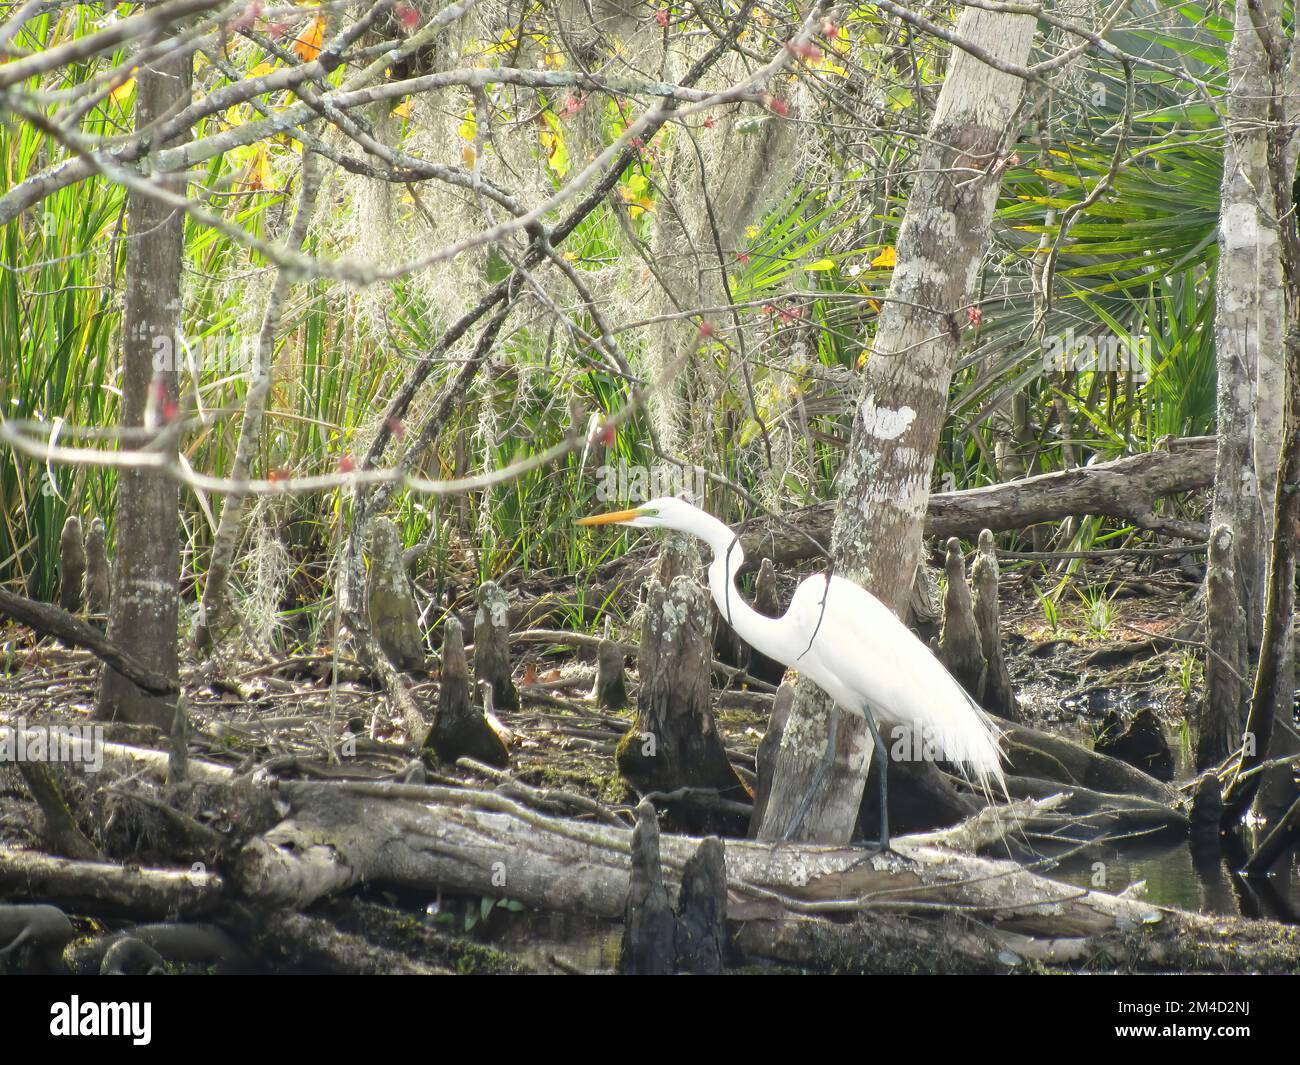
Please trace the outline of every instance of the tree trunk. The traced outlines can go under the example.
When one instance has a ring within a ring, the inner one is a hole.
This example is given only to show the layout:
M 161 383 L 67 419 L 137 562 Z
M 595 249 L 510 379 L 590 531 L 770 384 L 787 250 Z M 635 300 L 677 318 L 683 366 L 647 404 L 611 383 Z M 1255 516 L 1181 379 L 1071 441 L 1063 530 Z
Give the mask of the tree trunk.
M 1248 648 L 1259 661 L 1246 728 L 1249 749 L 1240 769 L 1300 750 L 1292 724 L 1295 497 L 1298 479 L 1295 435 L 1299 432 L 1297 351 L 1300 341 L 1300 241 L 1294 210 L 1294 182 L 1300 142 L 1293 127 L 1296 80 L 1281 0 L 1256 0 L 1238 5 L 1230 55 L 1216 319 L 1219 448 L 1213 521 L 1232 530 L 1238 591 L 1245 614 Z M 1263 817 L 1282 815 L 1297 796 L 1290 767 L 1254 776 L 1244 788 L 1234 781 L 1225 800 L 1230 813 L 1240 813 L 1243 798 L 1250 793 Z M 1208 643 L 1210 652 L 1230 653 L 1232 638 L 1218 631 L 1221 647 Z
M 1256 4 L 1237 4 L 1234 37 L 1230 50 L 1215 322 L 1218 448 L 1213 525 L 1227 524 L 1233 535 L 1238 590 L 1245 611 L 1252 658 L 1257 654 L 1262 634 L 1268 530 L 1281 437 L 1286 311 L 1279 221 L 1292 208 L 1290 202 L 1274 203 L 1270 134 L 1273 108 L 1286 89 L 1270 71 L 1265 43 L 1252 22 L 1252 12 L 1268 25 L 1274 41 L 1282 44 L 1280 0 L 1261 0 Z M 1294 176 L 1294 156 L 1289 156 L 1287 169 Z M 1291 178 L 1285 180 L 1289 199 Z
M 116 557 L 108 636 L 122 651 L 152 670 L 174 680 L 178 675 L 179 496 L 177 484 L 161 471 L 125 468 L 119 471 L 115 535 Z M 128 233 L 123 330 L 121 422 L 125 427 L 145 426 L 147 412 L 162 416 L 178 398 L 175 356 L 182 324 L 181 279 L 183 256 L 183 214 L 139 192 L 128 193 Z M 191 55 L 144 65 L 136 78 L 136 130 L 144 130 L 164 114 L 189 101 L 192 76 Z M 148 695 L 109 666 L 101 674 L 96 713 L 100 718 L 169 727 L 175 710 L 171 698 Z M 175 192 L 184 190 L 184 177 L 159 179 Z M 165 365 L 155 371 L 155 358 L 166 355 Z
M 1238 595 L 1233 552 L 1233 533 L 1226 525 L 1218 525 L 1210 538 L 1205 587 L 1206 643 L 1215 652 L 1207 655 L 1205 692 L 1200 708 L 1197 731 L 1196 764 L 1198 770 L 1205 770 L 1219 764 L 1241 744 L 1245 717 L 1245 678 L 1249 672 L 1245 615 Z
M 897 263 L 868 363 L 846 458 L 838 476 L 832 547 L 839 573 L 862 583 L 898 613 L 905 607 L 920 556 L 933 461 L 947 410 L 948 390 L 975 281 L 986 250 L 990 223 L 1023 89 L 1020 79 L 993 69 L 969 53 L 956 49 L 937 103 L 897 243 Z M 851 837 L 870 758 L 859 755 L 872 746 L 864 721 L 843 713 L 840 728 L 841 750 L 854 752 L 828 771 L 797 838 L 846 843 Z M 804 679 L 784 735 L 766 819 L 774 824 L 788 822 L 800 795 L 808 789 L 825 741 L 829 700 L 816 694 L 811 683 Z M 1016 64 L 1026 63 L 1035 32 L 1035 18 L 963 8 L 956 33 L 991 56 Z

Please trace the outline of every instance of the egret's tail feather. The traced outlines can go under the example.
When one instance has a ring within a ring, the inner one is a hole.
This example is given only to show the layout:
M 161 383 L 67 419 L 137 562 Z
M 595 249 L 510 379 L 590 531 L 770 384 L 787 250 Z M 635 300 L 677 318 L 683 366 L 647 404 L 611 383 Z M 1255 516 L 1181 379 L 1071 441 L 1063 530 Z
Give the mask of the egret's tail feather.
M 1004 734 L 989 715 L 963 687 L 961 691 L 979 723 L 963 729 L 961 736 L 954 745 L 957 749 L 949 759 L 958 765 L 968 780 L 977 785 L 990 803 L 995 800 L 993 789 L 995 784 L 1005 801 L 1010 801 L 1004 770 L 1001 743 Z

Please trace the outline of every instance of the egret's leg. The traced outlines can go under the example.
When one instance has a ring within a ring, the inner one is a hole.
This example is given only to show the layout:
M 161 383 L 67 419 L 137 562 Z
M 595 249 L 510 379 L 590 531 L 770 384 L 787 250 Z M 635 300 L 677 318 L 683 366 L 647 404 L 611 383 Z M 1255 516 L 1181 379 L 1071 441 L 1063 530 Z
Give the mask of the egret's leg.
M 864 716 L 872 737 L 874 753 L 879 779 L 880 803 L 880 848 L 882 852 L 889 850 L 889 838 L 887 795 L 888 754 L 876 722 L 870 708 L 864 709 Z
M 811 784 L 804 796 L 796 813 L 782 837 L 783 842 L 789 841 L 800 826 L 807 815 L 814 796 L 820 787 L 835 758 L 838 735 L 838 724 L 839 706 L 834 704 L 828 719 L 828 735 L 826 751 L 816 770 Z

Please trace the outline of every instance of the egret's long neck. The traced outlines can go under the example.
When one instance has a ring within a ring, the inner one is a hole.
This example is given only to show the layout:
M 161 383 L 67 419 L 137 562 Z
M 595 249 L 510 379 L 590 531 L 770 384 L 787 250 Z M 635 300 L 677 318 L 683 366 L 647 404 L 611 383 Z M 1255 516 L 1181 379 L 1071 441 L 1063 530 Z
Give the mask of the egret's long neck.
M 714 558 L 707 569 L 711 593 L 724 619 L 748 644 L 775 660 L 786 661 L 777 651 L 781 645 L 779 620 L 760 614 L 742 599 L 734 581 L 744 561 L 744 555 L 737 537 L 726 525 L 712 515 L 700 512 L 698 525 L 690 530 L 704 540 L 712 550 Z

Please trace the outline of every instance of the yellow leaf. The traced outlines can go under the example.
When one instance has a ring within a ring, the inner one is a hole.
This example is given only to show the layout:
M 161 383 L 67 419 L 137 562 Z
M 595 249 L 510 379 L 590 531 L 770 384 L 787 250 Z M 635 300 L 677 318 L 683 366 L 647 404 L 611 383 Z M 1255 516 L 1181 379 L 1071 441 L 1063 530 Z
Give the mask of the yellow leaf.
M 268 146 L 263 142 L 258 145 L 249 163 L 242 180 L 244 187 L 251 190 L 261 190 L 267 188 L 270 180 L 270 164 Z
M 896 265 L 897 260 L 896 249 L 892 246 L 885 246 L 876 258 L 871 261 L 870 265 L 880 267 L 892 267 Z
M 253 78 L 264 76 L 274 71 L 275 64 L 268 62 L 263 62 L 248 71 L 248 77 Z
M 466 141 L 475 141 L 477 133 L 476 117 L 472 105 L 467 111 L 465 117 L 460 125 L 458 129 L 459 136 Z
M 305 63 L 315 60 L 320 54 L 325 25 L 325 17 L 318 15 L 313 20 L 308 29 L 296 39 L 293 45 L 293 50 Z
M 871 352 L 867 349 L 864 349 L 860 355 L 856 363 L 857 368 L 861 369 L 865 365 L 869 358 Z
M 833 270 L 835 266 L 833 259 L 825 258 L 805 266 L 804 270 L 808 272 L 825 272 Z
M 470 167 L 474 166 L 477 158 L 475 147 L 471 144 L 466 144 L 463 148 L 462 155 L 465 165 Z
M 407 119 L 411 117 L 412 111 L 412 102 L 410 98 L 406 98 L 390 112 L 392 116 Z
M 139 68 L 133 67 L 129 78 L 110 92 L 110 99 L 119 105 L 123 104 L 130 98 L 134 91 L 135 85 L 135 73 Z
M 745 229 L 746 236 L 749 240 L 753 240 L 759 236 L 760 231 L 758 227 L 754 225 L 750 225 Z

